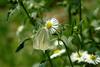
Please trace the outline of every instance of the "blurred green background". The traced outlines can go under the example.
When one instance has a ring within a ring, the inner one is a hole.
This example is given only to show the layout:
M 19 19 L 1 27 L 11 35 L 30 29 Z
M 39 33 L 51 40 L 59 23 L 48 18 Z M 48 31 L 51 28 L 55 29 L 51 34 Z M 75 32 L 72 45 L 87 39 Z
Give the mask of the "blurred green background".
M 32 46 L 32 42 L 28 42 L 26 43 L 26 47 L 24 49 L 17 53 L 15 53 L 15 51 L 20 41 L 19 37 L 17 36 L 16 35 L 17 27 L 23 23 L 19 22 L 19 21 L 21 18 L 22 17 L 18 18 L 13 18 L 15 19 L 11 22 L 7 22 L 7 13 L 9 9 L 8 1 L 6 0 L 0 0 L 0 67 L 32 67 L 33 63 L 34 65 L 36 62 L 36 64 L 40 62 L 41 60 L 41 52 L 38 51 L 38 54 L 37 51 L 33 51 Z M 97 15 L 97 18 L 99 21 L 100 17 L 100 0 L 84 0 L 84 4 L 82 4 L 86 6 L 84 7 L 87 7 L 86 10 L 83 10 L 84 15 L 85 14 L 87 14 L 94 11 L 95 9 L 99 7 L 99 11 Z M 23 41 L 24 36 L 28 36 L 32 34 L 31 32 L 32 30 L 32 26 L 31 24 L 27 24 L 25 27 L 24 33 L 21 34 L 23 34 L 23 38 L 21 35 L 20 39 L 21 37 Z M 34 67 L 38 67 L 37 66 L 33 66 Z M 30 25 L 30 29 L 29 27 Z
M 16 36 L 17 27 L 22 23 L 17 23 L 17 21 L 9 22 L 11 23 L 7 22 L 7 14 L 9 9 L 8 2 L 7 0 L 0 0 L 0 67 L 32 67 L 32 66 L 35 62 L 36 64 L 39 59 L 40 61 L 40 57 L 34 57 L 39 55 L 39 53 L 37 54 L 34 53 L 34 55 L 32 55 L 32 51 L 33 53 L 32 48 L 32 44 L 27 46 L 27 44 L 24 51 L 22 49 L 22 52 L 16 53 L 15 51 L 20 41 L 19 42 L 19 37 Z M 16 18 L 13 20 L 17 20 Z

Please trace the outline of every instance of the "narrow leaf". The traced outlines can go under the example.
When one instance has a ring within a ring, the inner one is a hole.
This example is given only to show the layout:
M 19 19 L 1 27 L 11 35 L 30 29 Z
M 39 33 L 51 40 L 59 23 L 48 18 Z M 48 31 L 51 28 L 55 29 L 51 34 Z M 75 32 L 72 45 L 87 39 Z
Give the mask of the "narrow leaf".
M 24 49 L 24 45 L 26 41 L 30 39 L 31 38 L 28 38 L 26 39 L 20 43 L 21 44 L 17 47 L 16 52 L 19 52 L 23 47 Z
M 17 47 L 16 52 L 20 51 L 24 46 L 25 41 L 24 41 Z

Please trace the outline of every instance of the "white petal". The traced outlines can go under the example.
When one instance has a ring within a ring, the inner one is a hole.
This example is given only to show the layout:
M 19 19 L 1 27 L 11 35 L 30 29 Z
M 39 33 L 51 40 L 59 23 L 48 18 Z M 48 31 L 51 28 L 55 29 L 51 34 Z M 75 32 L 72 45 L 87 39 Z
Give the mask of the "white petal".
M 54 25 L 58 25 L 59 24 L 57 19 L 53 18 L 52 17 L 51 22 L 53 22 Z
M 52 34 L 56 31 L 54 28 L 51 28 L 50 31 L 51 35 Z
M 53 28 L 57 30 L 58 28 L 58 26 L 53 26 Z

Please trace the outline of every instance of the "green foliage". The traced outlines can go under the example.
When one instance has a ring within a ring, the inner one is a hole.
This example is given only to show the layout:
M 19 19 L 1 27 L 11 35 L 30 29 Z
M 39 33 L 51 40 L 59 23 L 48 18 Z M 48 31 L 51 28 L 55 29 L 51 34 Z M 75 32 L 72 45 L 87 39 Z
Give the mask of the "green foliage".
M 70 56 L 73 52 L 79 52 L 79 50 L 89 51 L 87 52 L 90 54 L 92 54 L 100 56 L 100 13 L 100 1 L 98 0 L 94 1 L 94 0 L 52 0 L 8 0 L 10 1 L 4 0 L 0 0 L 0 67 L 71 67 L 69 66 L 76 67 L 87 67 L 92 65 L 90 64 L 84 63 L 80 64 L 76 62 L 74 63 L 72 63 Z M 56 17 L 59 21 L 59 28 L 55 33 L 51 34 L 47 32 L 45 32 L 41 33 L 41 37 L 39 38 L 39 34 L 40 34 L 38 31 L 44 30 L 45 23 L 47 19 L 52 18 L 52 17 Z M 44 52 L 44 50 L 39 50 L 33 49 L 34 46 L 32 45 L 40 44 L 45 44 L 43 43 L 48 41 L 46 40 L 50 40 L 50 44 L 53 45 L 54 45 L 51 50 L 50 48 L 49 51 Z M 49 57 L 55 53 L 53 52 L 57 49 L 65 49 L 66 51 L 65 53 L 56 57 L 52 59 Z M 24 27 L 18 31 L 17 28 L 21 25 L 25 26 Z M 58 45 L 55 47 L 54 43 L 57 39 L 58 41 Z M 48 37 L 44 34 L 47 34 L 50 38 L 51 39 L 47 39 Z M 94 65 L 94 67 L 99 67 L 99 63 L 98 65 Z M 38 40 L 40 41 L 34 40 L 34 39 L 40 39 Z M 63 46 L 61 45 L 60 41 L 62 42 Z M 45 38 L 40 38 L 42 37 L 44 37 Z M 19 33 L 18 34 L 18 35 L 15 34 Z M 38 38 L 35 37 L 37 36 Z M 18 43 L 21 42 L 20 44 Z

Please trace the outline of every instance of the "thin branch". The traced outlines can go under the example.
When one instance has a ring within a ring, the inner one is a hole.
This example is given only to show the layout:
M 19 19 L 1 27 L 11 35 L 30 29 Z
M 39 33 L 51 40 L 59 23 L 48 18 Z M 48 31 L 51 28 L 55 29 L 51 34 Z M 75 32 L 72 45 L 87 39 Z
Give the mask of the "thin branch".
M 27 15 L 30 20 L 32 25 L 35 26 L 36 24 L 34 22 L 35 19 L 32 19 L 25 7 L 22 1 L 20 0 L 18 0 L 18 2 L 20 5 L 20 7 L 21 5 L 23 9 Z
M 58 40 L 62 41 L 65 47 L 66 51 L 67 54 L 71 65 L 71 67 L 74 67 L 70 57 L 68 47 L 67 47 L 65 42 L 61 39 Z
M 53 67 L 52 59 L 51 61 L 48 51 L 49 53 L 49 50 L 45 50 L 45 54 L 47 55 L 48 59 L 48 60 L 50 63 L 51 67 Z

